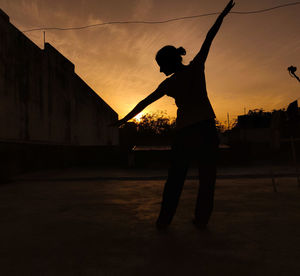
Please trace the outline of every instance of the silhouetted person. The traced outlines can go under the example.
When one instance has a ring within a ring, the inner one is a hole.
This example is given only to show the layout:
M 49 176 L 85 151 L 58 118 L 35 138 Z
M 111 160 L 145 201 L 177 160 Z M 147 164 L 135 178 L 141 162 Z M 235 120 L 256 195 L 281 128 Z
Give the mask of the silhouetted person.
M 135 116 L 150 104 L 166 95 L 174 98 L 177 106 L 176 132 L 173 141 L 171 153 L 171 165 L 168 172 L 168 177 L 164 189 L 161 210 L 155 226 L 160 229 L 165 228 L 170 224 L 175 213 L 186 176 L 190 161 L 196 158 L 199 165 L 199 189 L 196 203 L 194 224 L 202 229 L 207 225 L 213 209 L 215 181 L 216 181 L 216 162 L 218 146 L 218 137 L 215 125 L 215 115 L 207 95 L 204 69 L 204 65 L 212 42 L 220 27 L 224 18 L 230 11 L 235 3 L 231 0 L 220 15 L 208 33 L 204 42 L 199 52 L 191 62 L 187 65 L 182 64 L 182 55 L 186 54 L 185 49 L 181 47 L 177 48 L 173 46 L 166 46 L 159 50 L 156 56 L 156 61 L 160 67 L 160 71 L 170 77 L 165 79 L 156 90 L 143 100 L 125 117 L 114 124 L 119 126 Z

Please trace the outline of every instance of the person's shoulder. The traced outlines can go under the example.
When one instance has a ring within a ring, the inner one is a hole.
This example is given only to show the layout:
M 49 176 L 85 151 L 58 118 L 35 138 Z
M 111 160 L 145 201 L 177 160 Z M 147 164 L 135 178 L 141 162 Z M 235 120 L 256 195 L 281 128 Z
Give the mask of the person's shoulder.
M 173 83 L 174 81 L 174 73 L 172 76 L 168 77 L 160 83 L 159 87 L 167 87 Z
M 158 90 L 164 92 L 166 95 L 171 96 L 173 95 L 175 90 L 177 89 L 178 85 L 178 84 L 175 73 L 169 77 L 162 81 L 158 87 Z
M 161 91 L 165 91 L 164 92 L 168 90 L 169 85 L 169 81 L 168 79 L 170 78 L 167 78 L 164 80 L 158 85 L 157 90 Z

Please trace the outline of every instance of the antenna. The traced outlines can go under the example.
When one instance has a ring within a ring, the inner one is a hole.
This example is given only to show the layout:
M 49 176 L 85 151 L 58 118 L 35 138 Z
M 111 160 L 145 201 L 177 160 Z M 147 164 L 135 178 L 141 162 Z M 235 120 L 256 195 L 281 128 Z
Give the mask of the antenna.
M 44 47 L 45 49 L 45 43 L 46 37 L 46 33 L 47 32 L 43 31 L 43 37 Z

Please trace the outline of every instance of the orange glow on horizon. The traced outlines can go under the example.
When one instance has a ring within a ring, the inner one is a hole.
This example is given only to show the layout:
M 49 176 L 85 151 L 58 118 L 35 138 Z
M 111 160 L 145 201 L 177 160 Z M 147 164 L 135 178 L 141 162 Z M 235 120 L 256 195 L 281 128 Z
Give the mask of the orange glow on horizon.
M 142 112 L 144 111 L 141 112 L 135 116 L 132 120 L 138 123 L 140 123 L 142 118 L 142 117 L 146 114 Z

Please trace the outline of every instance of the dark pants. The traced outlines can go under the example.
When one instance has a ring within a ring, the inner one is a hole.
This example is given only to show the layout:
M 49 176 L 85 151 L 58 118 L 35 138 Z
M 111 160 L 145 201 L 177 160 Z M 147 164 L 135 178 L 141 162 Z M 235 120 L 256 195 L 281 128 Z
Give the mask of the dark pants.
M 191 161 L 195 161 L 198 163 L 199 173 L 199 186 L 195 210 L 195 218 L 197 222 L 206 225 L 208 222 L 213 209 L 215 183 L 216 179 L 216 163 L 218 147 L 219 142 L 214 120 L 206 120 L 178 131 L 176 132 L 172 146 L 171 155 L 171 165 L 168 172 L 168 177 L 164 187 L 163 196 L 160 214 L 157 223 L 170 224 L 175 213 L 183 187 L 187 172 Z

